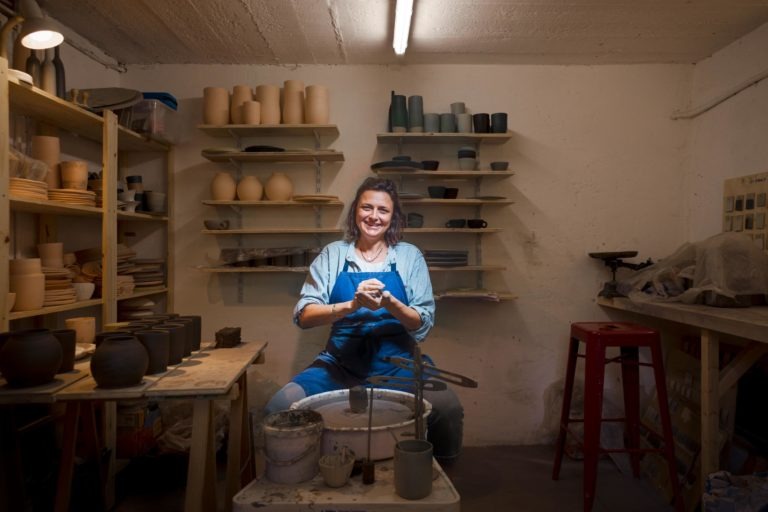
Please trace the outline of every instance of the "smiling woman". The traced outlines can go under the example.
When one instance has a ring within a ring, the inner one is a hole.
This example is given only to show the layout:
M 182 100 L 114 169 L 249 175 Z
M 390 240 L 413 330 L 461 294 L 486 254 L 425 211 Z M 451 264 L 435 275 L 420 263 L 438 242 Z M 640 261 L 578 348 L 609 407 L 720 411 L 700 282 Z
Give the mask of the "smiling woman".
M 331 324 L 330 335 L 326 347 L 305 370 L 296 376 L 275 395 L 266 406 L 266 414 L 286 409 L 294 402 L 311 395 L 365 384 L 369 377 L 382 375 L 412 378 L 412 373 L 388 362 L 387 357 L 412 358 L 416 343 L 424 340 L 433 325 L 435 305 L 427 265 L 419 249 L 401 240 L 404 219 L 395 184 L 390 180 L 368 177 L 358 189 L 347 216 L 345 240 L 327 245 L 312 264 L 294 312 L 294 322 L 302 328 Z M 462 444 L 463 410 L 455 394 L 449 390 L 424 392 L 425 398 L 434 406 L 429 418 L 428 438 L 434 445 L 434 456 L 445 461 L 457 457 Z M 422 356 L 425 362 L 433 364 L 429 356 Z

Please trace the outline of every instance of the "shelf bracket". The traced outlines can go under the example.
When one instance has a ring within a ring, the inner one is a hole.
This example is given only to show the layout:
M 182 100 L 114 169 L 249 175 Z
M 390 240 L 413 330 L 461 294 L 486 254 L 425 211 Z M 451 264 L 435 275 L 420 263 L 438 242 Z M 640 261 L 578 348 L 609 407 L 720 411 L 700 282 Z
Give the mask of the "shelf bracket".
M 235 141 L 238 148 L 238 150 L 242 150 L 241 145 L 242 138 L 236 132 L 231 129 L 227 129 L 227 131 L 230 137 L 232 137 Z
M 482 265 L 483 258 L 482 247 L 482 237 L 480 233 L 475 234 L 475 265 Z M 478 270 L 476 278 L 476 286 L 479 290 L 483 288 L 483 272 Z M 478 206 L 477 211 L 481 210 Z M 477 217 L 479 219 L 479 212 Z

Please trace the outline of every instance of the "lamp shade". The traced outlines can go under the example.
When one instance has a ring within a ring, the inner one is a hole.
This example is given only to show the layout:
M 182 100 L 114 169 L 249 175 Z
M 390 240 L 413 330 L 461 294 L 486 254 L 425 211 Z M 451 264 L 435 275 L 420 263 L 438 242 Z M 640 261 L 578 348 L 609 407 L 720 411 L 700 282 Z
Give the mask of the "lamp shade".
M 43 18 L 25 18 L 20 36 L 22 45 L 31 49 L 47 49 L 57 46 L 63 42 L 64 38 L 62 34 L 56 30 L 48 21 Z

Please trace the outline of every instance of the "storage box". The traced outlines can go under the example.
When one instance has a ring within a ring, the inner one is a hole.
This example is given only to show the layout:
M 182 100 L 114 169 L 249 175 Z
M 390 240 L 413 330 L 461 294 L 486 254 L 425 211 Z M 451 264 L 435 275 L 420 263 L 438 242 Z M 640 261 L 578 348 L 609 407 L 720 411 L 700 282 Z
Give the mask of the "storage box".
M 124 118 L 127 122 L 126 126 L 134 131 L 148 135 L 153 138 L 168 141 L 170 140 L 170 134 L 169 125 L 175 111 L 160 101 L 155 99 L 144 100 L 131 107 L 130 111 L 130 115 Z
M 159 410 L 156 406 L 152 407 L 133 408 L 122 411 L 118 410 L 116 421 L 117 426 L 116 433 L 116 450 L 118 458 L 130 458 L 148 454 L 156 445 L 156 439 L 162 431 L 162 424 Z

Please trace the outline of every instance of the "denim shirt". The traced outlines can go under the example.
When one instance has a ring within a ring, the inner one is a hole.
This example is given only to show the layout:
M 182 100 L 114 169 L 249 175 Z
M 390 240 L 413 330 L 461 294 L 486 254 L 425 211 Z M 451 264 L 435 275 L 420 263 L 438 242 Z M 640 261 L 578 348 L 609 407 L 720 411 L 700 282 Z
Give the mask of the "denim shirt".
M 395 262 L 397 271 L 404 284 L 410 306 L 421 316 L 421 327 L 408 333 L 417 341 L 422 341 L 431 329 L 434 323 L 435 303 L 427 265 L 419 249 L 410 243 L 400 242 L 390 247 L 385 263 L 385 268 Z M 338 241 L 326 246 L 310 266 L 309 273 L 301 290 L 301 297 L 294 309 L 294 323 L 299 324 L 299 317 L 303 309 L 309 304 L 327 304 L 338 275 L 342 272 L 345 261 L 349 262 L 348 271 L 355 272 L 361 271 L 354 254 L 355 248 L 353 243 Z

